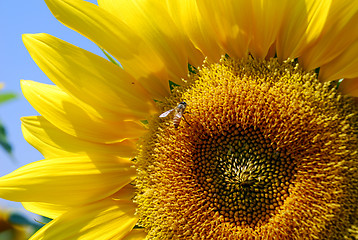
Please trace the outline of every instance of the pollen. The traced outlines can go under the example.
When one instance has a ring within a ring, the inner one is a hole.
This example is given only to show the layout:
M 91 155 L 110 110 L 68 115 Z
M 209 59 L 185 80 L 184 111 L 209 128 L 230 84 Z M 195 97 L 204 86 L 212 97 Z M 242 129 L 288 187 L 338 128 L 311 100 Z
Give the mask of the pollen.
M 219 63 L 205 63 L 189 75 L 185 85 L 174 88 L 171 98 L 159 103 L 164 112 L 175 107 L 181 102 L 186 102 L 187 106 L 180 119 L 178 127 L 173 126 L 174 111 L 166 118 L 153 117 L 149 122 L 149 134 L 141 140 L 140 152 L 136 160 L 138 175 L 136 182 L 139 225 L 148 232 L 148 239 L 311 239 L 341 239 L 354 236 L 357 232 L 354 226 L 357 222 L 358 183 L 357 138 L 357 109 L 351 99 L 340 94 L 333 83 L 321 83 L 314 72 L 304 72 L 295 60 L 280 62 L 276 59 L 264 60 L 249 59 L 235 60 L 223 56 Z

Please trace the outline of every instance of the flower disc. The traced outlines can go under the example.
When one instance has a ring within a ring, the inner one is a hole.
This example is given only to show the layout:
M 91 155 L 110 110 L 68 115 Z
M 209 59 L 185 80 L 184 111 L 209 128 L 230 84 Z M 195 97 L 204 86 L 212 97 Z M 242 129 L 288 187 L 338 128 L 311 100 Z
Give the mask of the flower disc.
M 184 100 L 187 106 L 178 127 L 173 126 L 176 110 L 166 118 L 157 118 L 150 120 L 150 134 L 142 140 L 141 151 L 137 160 L 138 172 L 137 186 L 138 192 L 136 199 L 141 224 L 148 232 L 148 238 L 163 239 L 266 239 L 270 237 L 278 239 L 332 239 L 340 239 L 350 235 L 357 204 L 357 126 L 356 109 L 350 99 L 339 94 L 332 83 L 319 83 L 314 72 L 306 73 L 291 59 L 280 64 L 275 58 L 268 61 L 250 59 L 240 60 L 224 58 L 217 64 L 204 63 L 202 69 L 193 71 L 185 86 L 175 88 L 171 98 L 161 105 L 164 111 L 174 108 Z

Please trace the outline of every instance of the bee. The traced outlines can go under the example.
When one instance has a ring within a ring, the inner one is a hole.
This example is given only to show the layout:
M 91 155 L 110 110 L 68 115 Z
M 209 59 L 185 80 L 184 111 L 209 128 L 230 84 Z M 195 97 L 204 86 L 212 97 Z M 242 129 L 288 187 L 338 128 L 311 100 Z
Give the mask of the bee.
M 178 128 L 179 125 L 182 117 L 183 117 L 184 112 L 187 105 L 186 102 L 180 102 L 176 107 L 165 112 L 160 115 L 159 117 L 163 118 L 168 116 L 172 111 L 174 111 L 173 124 L 175 128 Z

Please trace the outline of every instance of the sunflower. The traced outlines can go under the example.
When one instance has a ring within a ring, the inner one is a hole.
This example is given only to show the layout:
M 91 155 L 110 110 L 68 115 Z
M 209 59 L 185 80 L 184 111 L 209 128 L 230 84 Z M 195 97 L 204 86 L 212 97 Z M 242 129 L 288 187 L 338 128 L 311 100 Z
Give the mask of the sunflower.
M 25 227 L 17 224 L 12 223 L 14 222 L 9 221 L 11 214 L 10 212 L 4 209 L 0 209 L 0 238 L 3 239 L 22 240 L 23 240 L 27 239 L 27 235 Z
M 24 138 L 44 155 L 45 159 L 28 165 L 0 178 L 0 197 L 21 202 L 30 211 L 53 219 L 30 239 L 352 239 L 357 238 L 358 226 L 357 106 L 352 96 L 357 96 L 358 60 L 358 2 L 354 1 L 173 1 L 122 1 L 100 0 L 98 6 L 81 0 L 46 0 L 48 7 L 59 21 L 90 39 L 120 62 L 116 64 L 47 34 L 23 35 L 24 43 L 36 63 L 56 85 L 48 85 L 30 81 L 22 81 L 22 90 L 28 100 L 42 116 L 22 118 Z

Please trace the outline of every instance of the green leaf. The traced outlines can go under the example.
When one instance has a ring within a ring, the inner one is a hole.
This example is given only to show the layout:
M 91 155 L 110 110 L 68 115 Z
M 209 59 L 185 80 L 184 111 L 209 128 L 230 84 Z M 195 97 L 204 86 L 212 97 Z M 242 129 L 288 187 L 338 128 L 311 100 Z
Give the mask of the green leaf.
M 198 72 L 197 68 L 196 68 L 192 65 L 188 63 L 188 71 L 192 74 L 196 74 Z
M 340 85 L 344 79 L 345 78 L 342 78 L 337 81 L 336 89 L 338 89 Z
M 21 225 L 30 225 L 33 223 L 30 220 L 19 213 L 15 212 L 12 212 L 14 213 L 11 213 L 8 220 L 10 220 L 8 221 L 14 224 Z
M 141 123 L 145 125 L 149 124 L 148 123 L 148 120 L 141 120 Z
M 320 70 L 319 66 L 318 68 L 317 68 L 314 70 L 318 77 Z
M 35 232 L 45 225 L 47 223 L 51 221 L 51 219 L 45 217 L 39 216 L 37 217 L 41 219 L 39 220 L 36 219 L 32 220 L 30 219 L 25 216 L 23 216 L 23 214 L 15 212 L 14 212 L 10 214 L 9 219 L 8 219 L 10 223 L 23 226 L 30 227 L 32 228 L 32 232 Z
M 8 101 L 17 97 L 18 96 L 14 93 L 8 92 L 10 93 L 4 93 L 0 94 L 0 104 L 4 103 L 4 102 Z
M 179 86 L 181 86 L 175 83 L 170 80 L 169 81 L 170 90 L 172 91 L 175 87 Z
M 1 122 L 0 123 L 0 145 L 7 153 L 11 155 L 12 153 L 12 147 L 9 142 L 8 142 L 5 128 Z

